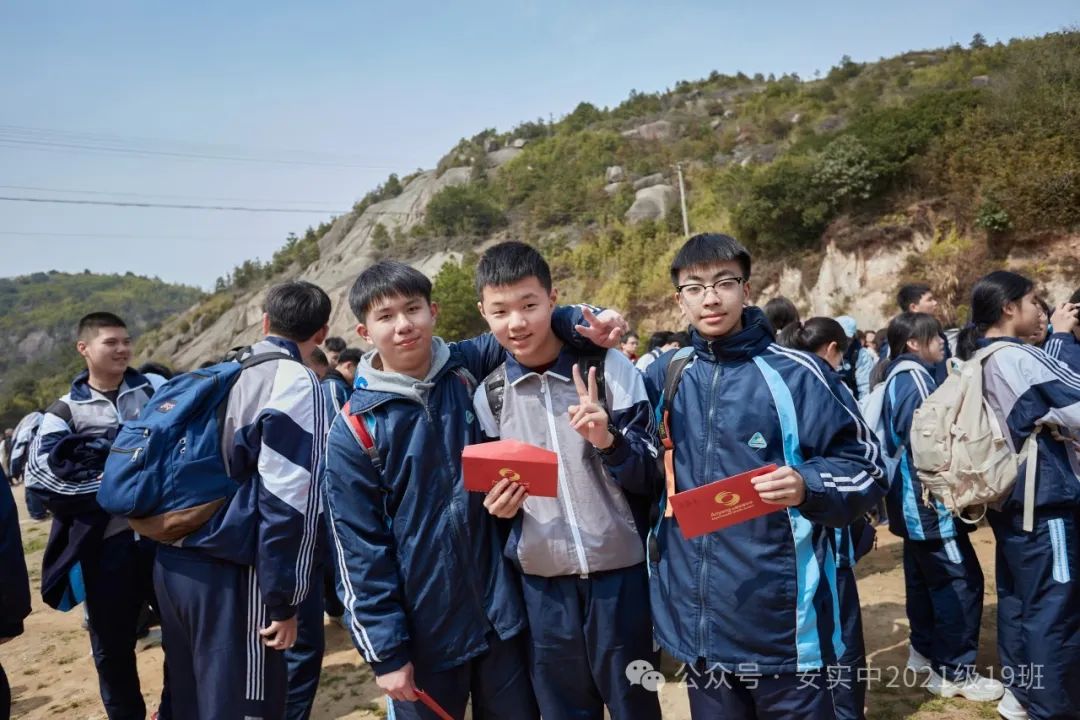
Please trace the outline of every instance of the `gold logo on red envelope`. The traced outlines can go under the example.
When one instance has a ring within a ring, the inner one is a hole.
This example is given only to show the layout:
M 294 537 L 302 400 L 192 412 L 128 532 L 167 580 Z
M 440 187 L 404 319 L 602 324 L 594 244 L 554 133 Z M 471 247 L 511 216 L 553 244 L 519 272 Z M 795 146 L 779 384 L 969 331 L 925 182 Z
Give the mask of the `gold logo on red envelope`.
M 519 482 L 521 479 L 521 475 L 512 469 L 508 468 L 501 468 L 499 472 L 500 477 L 508 479 L 514 482 Z
M 716 495 L 714 499 L 716 503 L 728 507 L 732 507 L 739 503 L 741 497 L 737 494 L 729 491 L 722 491 Z

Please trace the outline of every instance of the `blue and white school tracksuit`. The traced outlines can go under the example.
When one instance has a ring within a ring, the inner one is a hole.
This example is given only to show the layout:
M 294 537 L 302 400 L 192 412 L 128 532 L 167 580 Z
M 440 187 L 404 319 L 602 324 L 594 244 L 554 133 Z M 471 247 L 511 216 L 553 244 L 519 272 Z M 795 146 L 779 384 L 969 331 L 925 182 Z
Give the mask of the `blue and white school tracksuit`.
M 689 697 L 692 718 L 782 719 L 791 718 L 831 720 L 837 716 L 826 673 L 845 653 L 836 582 L 836 552 L 832 533 L 859 518 L 884 495 L 886 480 L 880 447 L 866 423 L 841 400 L 834 382 L 809 354 L 778 346 L 760 309 L 743 309 L 743 331 L 714 341 L 693 333 L 693 357 L 670 404 L 676 488 L 680 492 L 771 463 L 793 467 L 806 482 L 806 500 L 797 508 L 787 508 L 690 540 L 683 539 L 677 519 L 662 519 L 649 546 L 652 609 L 657 642 L 674 657 L 694 669 Z M 660 357 L 645 372 L 654 387 L 662 387 L 673 352 Z
M 284 652 L 265 647 L 259 632 L 272 622 L 292 618 L 307 595 L 312 579 L 320 497 L 319 479 L 324 445 L 326 415 L 317 379 L 302 363 L 295 343 L 272 336 L 252 347 L 253 353 L 282 352 L 281 361 L 264 363 L 244 371 L 231 391 L 226 409 L 224 449 L 230 474 L 240 483 L 235 496 L 204 526 L 184 539 L 181 546 L 161 546 L 157 558 L 154 581 L 161 612 L 163 642 L 170 675 L 173 716 L 178 720 L 205 720 L 220 718 L 253 718 L 277 720 L 285 716 L 287 682 Z
M 1080 437 L 1080 375 L 1037 348 L 1009 339 L 994 339 L 1016 346 L 994 353 L 984 367 L 984 394 L 1015 450 L 1021 449 L 1026 438 L 1040 426 L 1037 463 L 1034 528 L 1030 533 L 1023 531 L 1026 464 L 1021 466 L 1016 485 L 1000 511 L 987 513 L 997 541 L 998 640 L 1003 679 L 1033 720 L 1080 718 L 1080 539 L 1080 459 L 1073 438 Z
M 285 652 L 288 680 L 286 720 L 307 720 L 310 716 L 319 684 L 326 640 L 323 613 L 340 618 L 345 611 L 336 593 L 336 578 L 334 558 L 331 548 L 327 514 L 320 509 L 320 517 L 314 562 L 314 573 L 308 595 L 298 608 L 297 638 L 294 647 Z M 324 427 L 328 431 L 334 419 L 348 400 L 351 390 L 345 378 L 332 368 L 320 383 L 327 419 Z
M 89 619 L 89 632 L 102 702 L 110 720 L 125 720 L 144 717 L 146 710 L 140 687 L 135 651 L 139 615 L 149 598 L 144 581 L 144 558 L 134 534 L 123 517 L 101 519 L 105 526 L 103 536 L 84 544 L 77 552 L 85 590 L 85 606 Z M 25 476 L 28 497 L 34 488 L 68 498 L 96 493 L 101 480 L 85 483 L 72 483 L 57 475 L 49 461 L 53 449 L 72 433 L 109 436 L 124 422 L 137 418 L 152 394 L 151 386 L 144 376 L 129 368 L 126 372 L 115 403 L 89 385 L 89 371 L 83 371 L 73 380 L 70 391 L 46 410 L 27 452 Z M 54 517 L 53 526 L 56 530 L 64 523 L 65 517 Z
M 914 412 L 937 386 L 932 375 L 934 367 L 923 363 L 915 355 L 905 354 L 891 361 L 890 368 L 903 361 L 916 362 L 922 369 L 897 373 L 887 386 L 883 411 L 886 433 L 886 451 L 894 456 L 902 446 L 904 450 L 886 498 L 891 532 L 904 539 L 903 555 L 906 591 L 906 606 L 912 647 L 931 661 L 934 671 L 950 680 L 964 677 L 975 664 L 982 614 L 984 583 L 982 570 L 968 536 L 968 527 L 958 520 L 934 497 L 928 506 L 923 497 L 923 488 L 915 469 L 909 438 Z

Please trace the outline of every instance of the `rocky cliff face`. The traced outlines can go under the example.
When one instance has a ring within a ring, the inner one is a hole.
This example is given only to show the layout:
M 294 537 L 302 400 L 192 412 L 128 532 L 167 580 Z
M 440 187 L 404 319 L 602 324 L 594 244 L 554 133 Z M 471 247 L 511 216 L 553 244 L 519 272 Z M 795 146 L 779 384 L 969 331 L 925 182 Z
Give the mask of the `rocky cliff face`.
M 432 196 L 447 186 L 468 183 L 472 169 L 458 166 L 439 175 L 434 171 L 425 171 L 412 178 L 397 197 L 372 205 L 360 215 L 350 214 L 340 217 L 319 243 L 320 257 L 316 263 L 300 271 L 298 276 L 322 286 L 330 295 L 334 308 L 330 323 L 331 334 L 345 337 L 348 342 L 360 344 L 355 334 L 355 319 L 348 307 L 348 291 L 357 275 L 375 259 L 379 252 L 372 243 L 372 233 L 379 223 L 389 232 L 406 232 L 423 220 L 424 212 Z M 252 343 L 260 337 L 262 308 L 266 287 L 239 297 L 236 302 L 207 327 L 200 328 L 194 322 L 186 332 L 180 332 L 184 316 L 162 328 L 170 338 L 154 355 L 168 358 L 177 368 L 190 368 L 205 360 L 217 357 L 230 347 Z M 422 247 L 412 258 L 402 258 L 430 276 L 435 274 L 446 260 L 458 259 L 462 253 Z

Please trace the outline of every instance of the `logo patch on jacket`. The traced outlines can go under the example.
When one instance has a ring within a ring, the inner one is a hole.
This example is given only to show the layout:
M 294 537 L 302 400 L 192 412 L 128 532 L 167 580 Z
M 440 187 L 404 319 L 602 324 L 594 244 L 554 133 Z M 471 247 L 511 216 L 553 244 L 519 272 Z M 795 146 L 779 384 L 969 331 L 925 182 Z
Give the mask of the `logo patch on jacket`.
M 752 448 L 759 449 L 763 449 L 767 447 L 767 443 L 761 433 L 757 431 L 750 439 L 747 444 Z
M 470 410 L 466 410 L 465 417 L 467 424 L 472 424 L 475 418 L 474 414 Z
M 175 403 L 170 401 L 166 401 L 157 408 L 159 412 L 164 412 L 162 413 L 168 412 L 175 408 Z

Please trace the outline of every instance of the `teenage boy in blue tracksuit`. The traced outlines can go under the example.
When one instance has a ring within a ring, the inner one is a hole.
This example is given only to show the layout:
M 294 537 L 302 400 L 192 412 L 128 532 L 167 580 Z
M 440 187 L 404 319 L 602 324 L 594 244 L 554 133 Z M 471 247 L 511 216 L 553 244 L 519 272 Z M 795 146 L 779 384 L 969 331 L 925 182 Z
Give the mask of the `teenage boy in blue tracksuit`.
M 311 712 L 320 679 L 322 661 L 325 649 L 324 612 L 335 622 L 343 625 L 344 608 L 337 595 L 333 556 L 329 540 L 326 516 L 321 506 L 315 558 L 314 577 L 307 597 L 298 609 L 298 623 L 296 644 L 285 653 L 289 685 L 286 715 L 287 720 L 307 720 Z M 334 360 L 320 384 L 327 416 L 324 428 L 328 431 L 334 418 L 348 400 L 357 366 L 362 358 L 362 352 L 354 347 L 332 353 Z
M 226 401 L 222 448 L 229 474 L 240 484 L 234 496 L 202 527 L 176 544 L 159 547 L 154 575 L 175 717 L 181 720 L 251 717 L 272 720 L 284 717 L 287 685 L 284 651 L 293 646 L 297 631 L 297 610 L 315 579 L 312 572 L 320 496 L 320 478 L 326 415 L 318 379 L 302 362 L 326 337 L 331 303 L 324 291 L 308 282 L 296 281 L 273 286 L 267 293 L 263 323 L 265 339 L 250 347 L 250 354 L 272 353 L 281 358 L 256 365 L 240 374 Z
M 77 330 L 77 349 L 87 362 L 87 369 L 73 380 L 70 391 L 47 409 L 28 452 L 25 474 L 27 492 L 37 492 L 83 506 L 76 513 L 55 512 L 49 546 L 68 538 L 71 544 L 62 555 L 81 568 L 90 637 L 102 700 L 110 720 L 144 718 L 146 710 L 140 689 L 135 650 L 139 614 L 148 598 L 144 578 L 145 555 L 140 553 L 137 539 L 125 518 L 108 516 L 94 501 L 104 464 L 104 453 L 98 452 L 98 463 L 84 467 L 61 462 L 58 456 L 68 447 L 96 445 L 99 450 L 107 448 L 122 422 L 136 419 L 154 391 L 146 378 L 127 366 L 131 357 L 131 337 L 122 319 L 111 313 L 99 312 L 82 317 Z M 83 453 L 84 465 L 93 453 Z M 48 547 L 46 557 L 55 557 Z M 45 567 L 43 577 L 52 573 Z
M 374 670 L 378 686 L 386 693 L 392 718 L 436 718 L 418 699 L 421 689 L 455 717 L 462 717 L 470 698 L 476 716 L 527 720 L 539 717 L 527 671 L 523 638 L 526 622 L 512 568 L 502 556 L 499 529 L 484 507 L 482 496 L 465 491 L 461 474 L 462 448 L 484 439 L 471 407 L 475 381 L 502 363 L 503 348 L 491 337 L 449 345 L 433 335 L 438 308 L 431 300 L 431 283 L 422 273 L 399 262 L 383 261 L 360 273 L 350 293 L 350 305 L 358 320 L 358 333 L 375 348 L 361 362 L 347 412 L 334 419 L 328 440 L 325 493 L 348 628 L 359 651 Z M 568 309 L 555 314 L 561 336 L 572 337 L 576 319 L 593 319 L 591 313 Z M 613 325 L 595 322 L 584 337 L 599 341 Z
M 1080 717 L 1080 541 L 1080 456 L 1073 438 L 1080 437 L 1080 375 L 1037 348 L 1021 344 L 1015 337 L 1028 334 L 1037 322 L 1037 310 L 1025 296 L 1019 313 L 1028 315 L 1028 327 L 1021 327 L 1019 322 L 999 330 L 996 336 L 977 341 L 980 348 L 997 341 L 1011 346 L 989 357 L 984 367 L 984 395 L 1015 451 L 1019 452 L 1030 434 L 1039 430 L 1033 532 L 1023 531 L 1026 462 L 1019 468 L 1017 483 L 999 511 L 989 510 L 988 517 L 997 542 L 998 640 L 999 654 L 1013 712 L 1005 717 L 1021 717 L 1024 712 L 1033 720 Z M 1075 310 L 1069 323 L 1060 322 L 1060 330 L 1070 333 L 1075 325 Z
M 475 276 L 481 311 L 506 354 L 505 362 L 476 392 L 475 408 L 486 436 L 524 441 L 554 451 L 558 456 L 558 498 L 528 497 L 523 488 L 504 481 L 490 493 L 486 504 L 493 515 L 514 520 L 505 553 L 519 570 L 530 631 L 530 671 L 540 709 L 545 720 L 602 720 L 606 706 L 614 719 L 660 719 L 658 696 L 626 676 L 634 663 L 657 663 L 651 636 L 644 544 L 650 506 L 663 482 L 658 463 L 658 442 L 643 378 L 624 355 L 615 349 L 583 365 L 583 353 L 565 346 L 551 331 L 550 318 L 557 298 L 547 263 L 535 249 L 520 242 L 506 242 L 488 249 L 481 258 Z
M 23 620 L 31 611 L 30 588 L 21 538 L 17 508 L 9 486 L 6 482 L 0 482 L 0 646 L 23 633 Z M 10 687 L 2 666 L 0 664 L 0 718 L 9 718 L 11 699 Z
M 670 413 L 676 491 L 684 491 L 774 462 L 780 468 L 754 480 L 755 489 L 763 501 L 777 505 L 777 511 L 688 541 L 683 538 L 675 520 L 660 520 L 649 555 L 652 607 L 657 642 L 675 658 L 687 664 L 691 713 L 693 718 L 833 718 L 834 711 L 826 668 L 843 655 L 832 531 L 850 524 L 883 496 L 887 485 L 879 446 L 867 424 L 838 399 L 825 372 L 803 353 L 774 344 L 771 328 L 759 308 L 748 306 L 751 256 L 734 238 L 704 233 L 688 240 L 676 255 L 671 270 L 677 302 L 693 326 L 693 354 L 673 398 L 662 401 Z M 646 374 L 656 388 L 663 388 L 671 353 L 651 364 Z
M 867 691 L 865 646 L 861 610 L 855 571 L 857 560 L 870 549 L 876 533 L 864 514 L 846 527 L 832 529 L 832 539 L 835 545 L 837 594 L 841 627 L 841 638 L 844 648 L 835 665 L 832 691 L 837 720 L 860 720 L 865 717 L 864 711 Z M 854 413 L 860 413 L 858 403 L 840 371 L 831 365 L 823 354 L 815 353 L 810 356 L 822 370 L 824 375 L 832 380 L 834 393 L 845 406 Z
M 927 688 L 934 694 L 950 696 L 959 694 L 971 700 L 985 702 L 999 699 L 1005 690 L 999 681 L 982 677 L 974 670 L 979 641 L 983 606 L 984 580 L 980 563 L 968 535 L 975 527 L 955 518 L 938 499 L 924 500 L 923 487 L 916 472 L 910 441 L 913 414 L 937 387 L 933 374 L 943 352 L 939 335 L 928 339 L 926 348 L 910 349 L 891 360 L 888 372 L 893 372 L 901 362 L 911 369 L 897 371 L 886 387 L 882 413 L 885 431 L 885 449 L 891 458 L 900 455 L 886 499 L 890 531 L 902 539 L 907 614 L 910 628 L 909 668 L 917 673 L 930 672 Z

